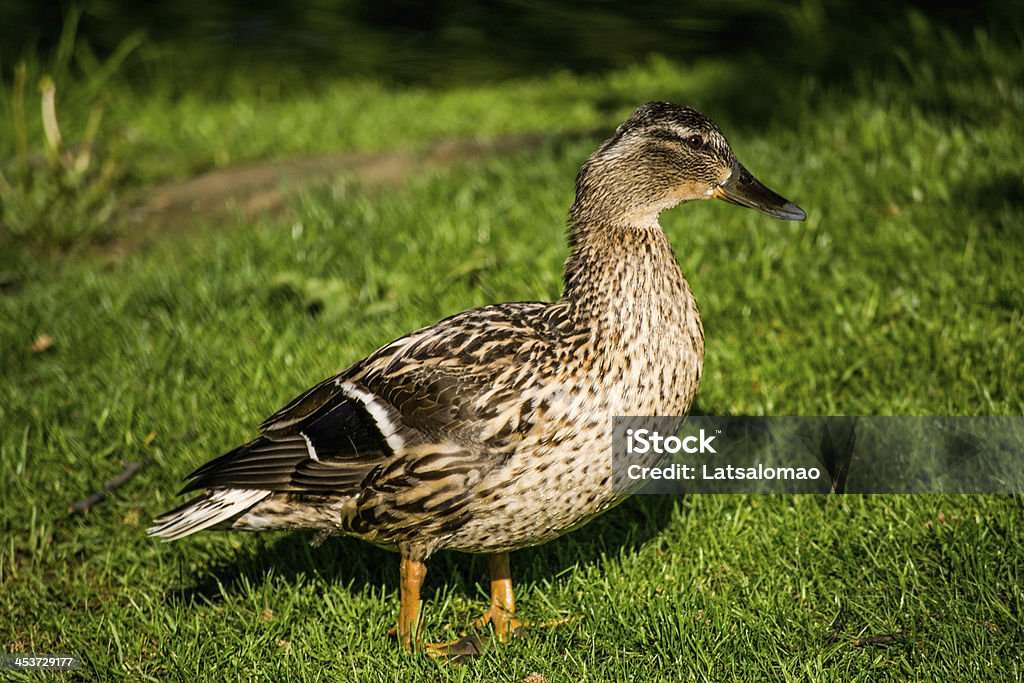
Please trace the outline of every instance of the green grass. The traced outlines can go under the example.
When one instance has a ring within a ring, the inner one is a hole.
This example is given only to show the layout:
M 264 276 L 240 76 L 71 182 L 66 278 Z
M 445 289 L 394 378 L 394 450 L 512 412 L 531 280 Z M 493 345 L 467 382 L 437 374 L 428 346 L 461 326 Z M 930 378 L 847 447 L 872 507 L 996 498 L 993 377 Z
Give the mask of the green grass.
M 386 635 L 397 614 L 397 557 L 341 538 L 311 549 L 302 535 L 203 534 L 167 546 L 144 536 L 148 519 L 172 505 L 183 474 L 251 435 L 257 422 L 299 391 L 405 332 L 459 310 L 499 300 L 550 299 L 559 294 L 564 222 L 576 169 L 599 139 L 557 141 L 542 149 L 420 179 L 394 192 L 370 195 L 346 183 L 296 197 L 293 217 L 171 235 L 144 251 L 15 262 L 0 299 L 0 525 L 0 641 L 7 652 L 63 652 L 84 656 L 89 680 L 522 680 L 535 671 L 550 680 L 1020 680 L 1024 673 L 1024 505 L 1015 497 L 639 497 L 558 542 L 512 555 L 520 608 L 534 620 L 581 616 L 561 629 L 540 630 L 463 666 L 408 656 Z M 707 371 L 698 402 L 706 414 L 1021 414 L 1024 410 L 1024 251 L 1020 250 L 1024 208 L 1019 152 L 1024 126 L 1021 49 L 980 39 L 967 45 L 908 46 L 909 69 L 831 87 L 809 81 L 772 116 L 755 115 L 707 76 L 740 73 L 736 64 L 703 64 L 688 68 L 659 61 L 590 81 L 567 76 L 445 92 L 384 90 L 367 84 L 354 109 L 272 109 L 282 128 L 275 139 L 253 100 L 209 109 L 197 102 L 175 109 L 139 100 L 136 118 L 159 141 L 136 177 L 149 179 L 213 163 L 318 149 L 309 128 L 333 120 L 324 145 L 376 148 L 421 144 L 433 136 L 608 124 L 652 96 L 698 103 L 723 126 L 739 156 L 761 179 L 807 209 L 807 223 L 783 223 L 718 202 L 682 207 L 662 217 L 701 305 L 708 341 Z M 485 604 L 485 560 L 444 552 L 430 562 L 424 627 L 431 638 L 453 637 Z M 155 463 L 86 516 L 67 518 L 66 507 L 144 456 Z M 233 122 L 247 106 L 259 121 L 218 161 L 215 126 L 206 137 L 181 132 L 204 120 Z M 853 648 L 857 636 L 906 633 L 890 647 Z M 54 337 L 50 351 L 29 351 L 40 333 Z M 826 641 L 840 612 L 842 627 L 834 644 Z M 184 138 L 195 139 L 175 158 L 169 152 Z M 392 112 L 385 122 L 355 111 Z M 610 101 L 596 84 L 616 84 Z M 773 109 L 752 95 L 755 111 Z
M 716 81 L 729 81 L 737 66 L 708 61 L 695 68 L 652 56 L 639 65 L 603 74 L 579 76 L 564 72 L 542 79 L 524 79 L 491 85 L 457 86 L 442 91 L 419 86 L 398 88 L 374 81 L 342 79 L 311 92 L 305 90 L 267 98 L 254 83 L 250 87 L 236 86 L 236 97 L 213 96 L 206 92 L 178 92 L 175 86 L 158 78 L 144 88 L 117 82 L 107 85 L 103 130 L 110 145 L 116 142 L 121 155 L 131 159 L 131 182 L 144 183 L 255 160 L 334 151 L 367 151 L 422 146 L 428 141 L 455 137 L 482 138 L 519 132 L 588 130 L 617 124 L 641 100 L 678 94 L 680 82 L 692 93 L 712 88 Z M 59 103 L 67 102 L 69 125 L 84 126 L 86 111 L 78 111 L 95 92 L 74 82 L 58 83 Z M 0 153 L 11 155 L 15 139 L 0 135 Z M 35 65 L 30 76 L 30 87 L 44 70 Z M 41 129 L 41 123 L 30 117 L 30 133 Z

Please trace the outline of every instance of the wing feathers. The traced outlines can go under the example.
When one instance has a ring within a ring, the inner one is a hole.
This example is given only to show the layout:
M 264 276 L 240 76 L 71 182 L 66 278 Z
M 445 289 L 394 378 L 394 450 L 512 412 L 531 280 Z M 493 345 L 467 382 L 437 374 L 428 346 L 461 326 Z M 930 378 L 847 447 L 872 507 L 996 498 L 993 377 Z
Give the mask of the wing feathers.
M 270 422 L 272 431 L 210 462 L 189 475 L 189 482 L 182 492 L 214 488 L 247 488 L 282 492 L 350 495 L 372 467 L 393 454 L 392 444 L 397 445 L 402 441 L 396 437 L 397 415 L 384 401 L 348 382 L 328 397 L 329 388 L 323 383 L 292 403 L 292 412 L 282 411 L 278 420 Z M 317 402 L 316 407 L 309 407 L 308 401 Z
M 146 532 L 151 535 L 159 536 L 168 541 L 178 539 L 196 532 L 219 524 L 242 514 L 270 495 L 270 491 L 262 490 L 229 489 L 225 490 L 212 491 L 158 517 Z

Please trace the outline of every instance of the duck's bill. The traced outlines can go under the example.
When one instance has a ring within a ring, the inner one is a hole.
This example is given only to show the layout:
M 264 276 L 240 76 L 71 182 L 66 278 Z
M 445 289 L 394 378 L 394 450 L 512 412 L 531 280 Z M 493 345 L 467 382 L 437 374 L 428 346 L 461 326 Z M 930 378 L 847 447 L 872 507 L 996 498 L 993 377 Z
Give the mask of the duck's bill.
M 737 205 L 753 209 L 773 217 L 785 220 L 804 220 L 806 216 L 804 211 L 762 184 L 746 169 L 738 163 L 730 178 L 722 185 L 713 191 L 712 196 Z

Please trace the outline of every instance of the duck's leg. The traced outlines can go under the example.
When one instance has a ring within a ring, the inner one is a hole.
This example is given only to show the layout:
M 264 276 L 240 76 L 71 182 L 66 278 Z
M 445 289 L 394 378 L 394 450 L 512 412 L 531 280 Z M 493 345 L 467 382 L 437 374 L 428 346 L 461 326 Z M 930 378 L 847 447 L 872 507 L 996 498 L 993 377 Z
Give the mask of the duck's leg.
M 489 560 L 491 591 L 491 603 L 486 612 L 473 622 L 473 627 L 478 628 L 484 628 L 489 622 L 493 625 L 496 635 L 501 642 L 506 642 L 526 624 L 515 616 L 515 606 L 514 595 L 510 573 L 509 556 L 507 552 L 489 555 Z
M 403 646 L 410 651 L 421 647 L 427 655 L 457 658 L 477 655 L 483 652 L 486 640 L 472 634 L 446 643 L 422 643 L 419 637 L 419 619 L 420 591 L 427 571 L 424 563 L 402 557 L 400 568 L 400 597 L 401 603 L 396 633 Z M 507 553 L 489 555 L 491 582 L 491 603 L 487 611 L 473 623 L 475 627 L 482 628 L 491 622 L 500 641 L 505 643 L 523 624 L 514 615 L 515 607 L 509 567 L 509 558 Z
M 425 653 L 434 657 L 446 657 L 457 660 L 482 654 L 486 647 L 488 637 L 470 634 L 446 643 L 424 643 L 419 640 L 418 623 L 421 586 L 426 574 L 424 563 L 403 558 L 401 566 L 401 604 L 397 635 L 407 650 L 422 648 Z M 491 602 L 485 613 L 473 622 L 473 628 L 481 629 L 491 624 L 499 641 L 505 643 L 524 628 L 533 626 L 552 627 L 575 621 L 571 618 L 539 623 L 524 622 L 515 615 L 514 593 L 511 580 L 508 552 L 489 555 L 489 563 L 491 583 Z
M 499 642 L 505 643 L 525 625 L 515 615 L 514 597 L 510 573 L 508 553 L 489 554 L 489 561 L 491 588 L 491 603 L 487 610 L 473 622 L 473 627 L 477 629 L 485 628 L 488 623 L 492 624 Z M 446 643 L 432 644 L 424 644 L 425 651 L 432 656 L 444 656 L 457 660 L 482 654 L 487 644 L 487 637 L 470 634 Z
M 400 609 L 397 627 L 397 635 L 400 641 L 407 650 L 412 650 L 419 640 L 419 623 L 420 591 L 427 572 L 426 565 L 422 562 L 402 557 L 400 567 Z
M 402 557 L 400 568 L 400 608 L 398 622 L 395 633 L 406 650 L 411 651 L 421 649 L 429 656 L 438 657 L 448 657 L 456 659 L 481 654 L 484 648 L 483 642 L 474 636 L 467 636 L 448 643 L 425 643 L 420 640 L 419 617 L 421 588 L 427 572 L 426 565 L 422 562 Z
M 515 602 L 510 572 L 508 552 L 489 555 L 491 582 L 491 603 L 486 612 L 473 622 L 474 628 L 484 628 L 491 623 L 500 642 L 506 642 L 526 628 L 550 628 L 560 626 L 577 621 L 579 617 L 571 617 L 539 622 L 530 622 L 519 619 L 515 613 Z

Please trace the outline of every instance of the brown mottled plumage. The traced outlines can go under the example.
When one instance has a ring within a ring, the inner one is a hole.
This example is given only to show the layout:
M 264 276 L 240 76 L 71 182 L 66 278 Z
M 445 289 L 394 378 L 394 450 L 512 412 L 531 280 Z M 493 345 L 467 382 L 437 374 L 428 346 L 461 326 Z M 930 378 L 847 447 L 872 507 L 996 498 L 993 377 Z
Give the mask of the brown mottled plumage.
M 582 165 L 569 221 L 571 254 L 566 264 L 564 294 L 557 303 L 505 303 L 464 312 L 402 337 L 306 392 L 262 423 L 263 435 L 194 471 L 184 491 L 204 491 L 199 497 L 158 518 L 149 532 L 172 540 L 209 527 L 252 530 L 309 528 L 325 534 L 349 534 L 401 551 L 402 603 L 397 631 L 408 648 L 417 644 L 416 618 L 426 559 L 439 548 L 491 554 L 492 604 L 485 616 L 502 640 L 522 624 L 516 619 L 506 552 L 546 542 L 583 523 L 622 500 L 611 488 L 611 417 L 618 415 L 683 415 L 688 411 L 701 378 L 705 342 L 697 305 L 658 220 L 659 212 L 686 201 L 716 197 L 786 219 L 803 219 L 803 212 L 756 181 L 737 161 L 723 135 L 711 121 L 691 108 L 652 102 L 640 108 Z M 464 639 L 454 646 L 427 646 L 430 651 L 449 654 L 475 650 L 477 642 Z

